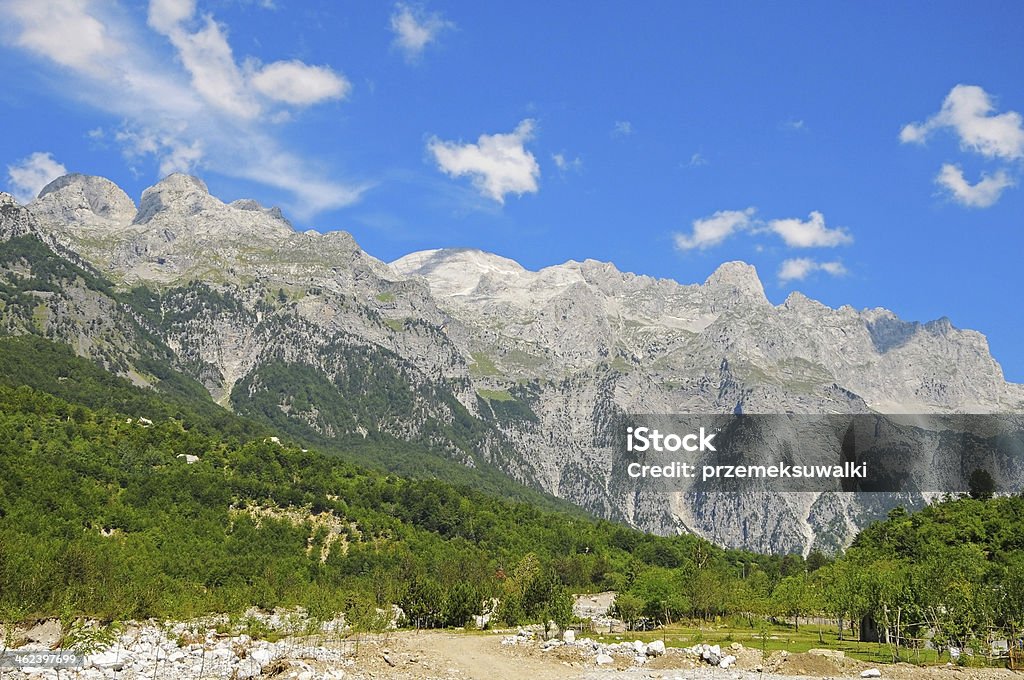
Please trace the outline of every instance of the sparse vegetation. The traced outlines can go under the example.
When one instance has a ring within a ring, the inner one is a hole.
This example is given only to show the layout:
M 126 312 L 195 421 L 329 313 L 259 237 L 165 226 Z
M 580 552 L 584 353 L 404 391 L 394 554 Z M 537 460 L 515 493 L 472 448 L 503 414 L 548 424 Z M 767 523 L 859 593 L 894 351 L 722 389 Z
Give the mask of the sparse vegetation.
M 469 367 L 471 374 L 482 377 L 493 377 L 500 376 L 501 372 L 497 367 L 492 359 L 482 352 L 475 352 L 471 354 L 473 362 Z
M 477 392 L 480 397 L 489 401 L 501 401 L 505 402 L 514 400 L 514 397 L 506 390 L 498 390 L 482 389 Z

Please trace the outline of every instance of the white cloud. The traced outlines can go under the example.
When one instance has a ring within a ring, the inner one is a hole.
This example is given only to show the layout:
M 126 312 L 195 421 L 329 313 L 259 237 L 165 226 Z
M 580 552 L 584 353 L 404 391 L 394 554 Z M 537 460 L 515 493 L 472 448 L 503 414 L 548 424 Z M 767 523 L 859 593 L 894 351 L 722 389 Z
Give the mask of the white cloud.
M 159 176 L 165 176 L 174 172 L 193 173 L 200 167 L 203 157 L 202 143 L 197 140 L 187 143 L 178 136 L 171 134 L 163 134 L 151 129 L 133 129 L 123 128 L 115 133 L 114 139 L 121 145 L 123 155 L 129 160 L 137 162 L 148 156 L 154 156 L 159 160 Z
M 688 164 L 691 167 L 699 167 L 704 166 L 708 164 L 708 162 L 704 156 L 698 152 L 692 154 Z
M 820 247 L 833 247 L 850 243 L 854 240 L 845 229 L 841 228 L 830 229 L 826 227 L 824 217 L 819 211 L 811 211 L 808 221 L 802 221 L 796 218 L 773 220 L 768 225 L 770 230 L 781 236 L 788 246 L 797 248 Z
M 0 10 L 19 26 L 13 40 L 14 44 L 72 69 L 96 73 L 102 61 L 123 52 L 123 47 L 103 23 L 89 13 L 91 3 L 87 0 L 68 0 L 64 2 L 37 0 L 8 0 L 0 5 Z
M 961 84 L 955 86 L 946 97 L 939 112 L 933 115 L 923 123 L 911 123 L 902 128 L 899 139 L 904 143 L 923 143 L 933 131 L 945 128 L 951 129 L 958 135 L 961 148 L 992 158 L 1015 160 L 1024 158 L 1024 119 L 1017 111 L 1009 111 L 999 114 L 992 114 L 995 108 L 989 94 L 981 87 Z
M 634 134 L 634 129 L 632 123 L 629 121 L 616 121 L 613 126 L 612 133 L 613 136 L 630 136 Z
M 521 121 L 512 133 L 490 135 L 482 134 L 476 143 L 459 144 L 432 138 L 428 143 L 428 149 L 433 155 L 440 169 L 453 177 L 469 175 L 477 189 L 485 196 L 503 204 L 506 194 L 513 193 L 518 195 L 537 192 L 540 168 L 533 154 L 525 148 L 524 144 L 532 138 L 535 125 L 531 118 Z
M 991 176 L 983 174 L 981 179 L 973 185 L 966 180 L 960 167 L 948 163 L 943 165 L 940 172 L 935 181 L 949 192 L 956 201 L 964 206 L 982 208 L 989 207 L 997 202 L 1003 190 L 1014 185 L 1014 182 L 1005 171 L 1000 170 Z
M 705 249 L 719 244 L 734 233 L 751 228 L 753 224 L 754 207 L 741 211 L 724 210 L 716 212 L 712 216 L 696 220 L 692 223 L 694 231 L 690 235 L 675 233 L 674 240 L 678 250 Z
M 404 52 L 408 60 L 412 61 L 420 57 L 425 48 L 431 43 L 436 41 L 440 33 L 447 29 L 454 28 L 454 24 L 444 19 L 437 13 L 427 13 L 420 8 L 411 6 L 400 2 L 395 7 L 390 19 L 391 30 L 395 35 L 394 44 Z
M 0 38 L 62 67 L 56 80 L 57 93 L 72 97 L 112 116 L 118 122 L 107 126 L 111 139 L 120 144 L 127 161 L 134 166 L 150 158 L 162 174 L 175 170 L 193 171 L 199 168 L 237 178 L 245 178 L 292 194 L 293 202 L 285 206 L 300 218 L 355 202 L 367 187 L 364 183 L 349 184 L 327 179 L 328 173 L 314 162 L 286 150 L 275 134 L 281 122 L 289 120 L 291 109 L 345 96 L 350 86 L 343 76 L 324 66 L 310 66 L 297 61 L 276 62 L 263 67 L 252 58 L 239 63 L 231 49 L 227 28 L 208 15 L 197 17 L 194 0 L 151 0 L 146 24 L 136 21 L 133 14 L 112 3 L 83 0 L 0 0 L 0 21 L 6 26 Z M 179 62 L 170 61 L 153 39 L 163 34 L 175 48 Z
M 845 267 L 840 261 L 818 262 L 810 258 L 794 258 L 783 261 L 777 274 L 780 282 L 785 283 L 790 281 L 803 280 L 812 273 L 816 271 L 822 271 L 833 276 L 842 276 L 848 273 Z
M 842 263 L 838 261 L 821 262 L 818 267 L 821 270 L 833 276 L 843 276 L 849 272 Z
M 344 98 L 352 87 L 347 79 L 325 66 L 313 66 L 294 60 L 274 62 L 264 67 L 252 77 L 252 84 L 259 92 L 268 98 L 298 106 L 307 106 L 327 100 Z
M 976 153 L 989 158 L 1013 162 L 1024 160 L 1024 117 L 1014 110 L 996 114 L 991 96 L 981 87 L 961 84 L 954 87 L 946 97 L 939 112 L 930 117 L 923 123 L 911 123 L 904 126 L 900 133 L 900 142 L 923 144 L 934 131 L 947 128 L 957 135 L 962 150 Z M 946 162 L 935 179 L 960 205 L 982 208 L 993 206 L 1006 188 L 1013 186 L 1015 182 L 1005 169 L 1000 169 L 993 175 L 982 174 L 982 178 L 973 185 L 966 180 L 959 166 Z
M 150 0 L 148 11 L 148 23 L 154 30 L 165 34 L 173 30 L 181 23 L 189 19 L 194 15 L 196 6 L 195 0 Z
M 832 247 L 852 243 L 853 239 L 845 228 L 826 228 L 824 216 L 819 211 L 812 211 L 807 221 L 794 218 L 766 221 L 755 218 L 756 209 L 752 207 L 742 211 L 726 210 L 719 211 L 708 217 L 694 220 L 692 232 L 688 234 L 674 233 L 673 238 L 677 249 L 684 251 L 696 249 L 702 250 L 718 245 L 736 233 L 745 232 L 753 234 L 773 233 L 782 238 L 787 246 L 793 248 Z
M 556 166 L 560 172 L 575 171 L 579 171 L 582 167 L 582 160 L 578 157 L 568 159 L 565 154 L 560 152 L 552 154 L 552 159 Z
M 29 202 L 37 196 L 41 189 L 54 179 L 68 173 L 65 166 L 54 159 L 50 152 L 36 152 L 8 166 L 8 183 L 14 196 L 20 203 L 25 204 Z
M 780 281 L 803 280 L 815 267 L 815 262 L 809 258 L 796 258 L 785 260 L 781 266 L 778 275 Z
M 190 74 L 193 88 L 209 103 L 230 115 L 243 119 L 254 119 L 261 113 L 261 106 L 248 86 L 242 72 L 235 60 L 224 29 L 210 16 L 205 17 L 203 27 L 195 32 L 186 31 L 180 23 L 171 24 L 164 30 L 155 27 L 151 10 L 150 25 L 168 37 L 176 49 L 183 65 Z M 182 4 L 167 0 L 152 0 L 151 9 L 154 4 L 163 6 Z M 158 21 L 167 21 L 167 17 L 163 16 Z M 167 16 L 174 15 L 168 11 Z

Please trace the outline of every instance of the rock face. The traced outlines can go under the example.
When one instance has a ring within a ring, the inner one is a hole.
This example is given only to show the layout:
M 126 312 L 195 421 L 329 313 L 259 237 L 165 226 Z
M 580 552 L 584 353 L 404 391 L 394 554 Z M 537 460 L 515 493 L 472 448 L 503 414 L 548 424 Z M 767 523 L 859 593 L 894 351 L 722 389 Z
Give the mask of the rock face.
M 44 187 L 33 204 L 37 212 L 52 215 L 54 224 L 73 229 L 77 227 L 117 229 L 134 219 L 137 207 L 124 191 L 105 178 L 78 174 L 69 174 L 54 180 Z
M 334 438 L 381 430 L 406 439 L 424 437 L 466 465 L 494 465 L 510 475 L 605 516 L 656 532 L 694 531 L 723 544 L 771 552 L 833 548 L 846 542 L 871 515 L 857 499 L 813 494 L 725 495 L 640 494 L 611 480 L 610 422 L 623 413 L 841 413 L 1020 412 L 1024 407 L 1023 386 L 1006 383 L 982 335 L 940 320 L 923 324 L 902 321 L 886 310 L 831 309 L 796 292 L 778 307 L 768 301 L 754 267 L 740 262 L 725 263 L 700 285 L 622 273 L 611 264 L 587 260 L 530 271 L 510 259 L 475 250 L 432 250 L 410 254 L 388 265 L 366 255 L 346 232 L 296 233 L 279 212 L 246 200 L 223 204 L 196 178 L 174 174 L 144 192 L 137 211 L 129 198 L 106 179 L 73 175 L 53 181 L 27 209 L 0 201 L 8 231 L 30 228 L 92 264 L 119 285 L 149 287 L 148 299 L 136 315 L 222 404 Z M 437 423 L 464 428 L 459 436 L 438 434 Z M 311 386 L 338 399 L 309 402 Z

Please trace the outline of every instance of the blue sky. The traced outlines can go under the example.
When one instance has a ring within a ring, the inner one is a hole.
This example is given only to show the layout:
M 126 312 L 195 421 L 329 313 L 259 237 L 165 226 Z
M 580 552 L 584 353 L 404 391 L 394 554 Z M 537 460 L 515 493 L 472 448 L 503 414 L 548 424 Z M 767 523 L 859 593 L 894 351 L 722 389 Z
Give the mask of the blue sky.
M 184 170 L 201 176 L 223 200 L 247 197 L 282 206 L 298 228 L 345 229 L 370 253 L 386 261 L 423 248 L 462 246 L 494 251 L 534 268 L 585 257 L 614 262 L 622 270 L 700 282 L 723 261 L 741 259 L 756 265 L 770 299 L 779 303 L 795 288 L 832 306 L 886 307 L 913 321 L 948 316 L 956 326 L 985 332 L 1009 379 L 1024 381 L 1020 293 L 1024 288 L 1024 121 L 1024 4 L 1017 2 L 945 3 L 648 3 L 354 2 L 294 3 L 249 0 L 118 2 L 0 0 L 0 57 L 3 67 L 0 185 L 24 197 L 62 169 L 110 177 L 136 198 L 165 171 Z

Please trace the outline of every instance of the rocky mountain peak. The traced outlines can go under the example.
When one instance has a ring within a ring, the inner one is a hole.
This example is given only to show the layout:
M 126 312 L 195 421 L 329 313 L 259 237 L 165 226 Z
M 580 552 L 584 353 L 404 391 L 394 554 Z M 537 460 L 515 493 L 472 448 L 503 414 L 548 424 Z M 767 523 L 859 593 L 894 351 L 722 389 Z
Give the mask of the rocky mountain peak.
M 134 202 L 121 188 L 106 178 L 76 173 L 71 173 L 53 180 L 40 191 L 39 195 L 30 205 L 35 213 L 44 214 L 53 219 L 69 224 L 87 225 L 112 224 L 120 225 L 130 223 L 136 214 L 136 207 Z
M 483 279 L 503 278 L 507 281 L 516 279 L 529 271 L 513 260 L 480 250 L 464 248 L 452 249 L 438 249 L 414 252 L 390 263 L 391 269 L 401 277 L 421 276 L 426 278 L 435 294 L 446 295 L 466 295 L 472 293 Z
M 790 310 L 810 312 L 812 313 L 816 311 L 825 312 L 830 312 L 834 310 L 818 301 L 810 298 L 798 291 L 792 291 L 783 303 L 783 307 Z
M 230 208 L 246 211 L 261 213 L 267 216 L 292 226 L 290 221 L 284 215 L 280 208 L 276 206 L 266 208 L 256 201 L 252 199 L 240 199 L 228 204 Z
M 208 187 L 203 180 L 195 176 L 176 172 L 168 175 L 147 190 L 168 193 L 189 193 L 198 192 L 204 194 L 210 194 Z
M 185 216 L 193 215 L 208 209 L 220 207 L 224 204 L 211 195 L 205 183 L 197 177 L 175 172 L 143 192 L 135 223 L 144 225 L 160 212 L 171 211 Z
M 176 238 L 207 240 L 219 240 L 217 245 L 223 245 L 222 241 L 242 239 L 278 240 L 295 234 L 292 226 L 278 208 L 265 208 L 256 201 L 245 199 L 226 204 L 216 197 L 210 194 L 206 184 L 198 178 L 176 172 L 144 191 L 135 223 L 147 232 L 173 233 Z
M 18 204 L 14 196 L 8 193 L 4 192 L 0 192 L 0 206 L 17 206 Z
M 717 289 L 732 293 L 755 297 L 759 299 L 766 299 L 763 287 L 754 266 L 741 261 L 730 261 L 722 264 L 706 279 L 704 286 L 713 290 Z

